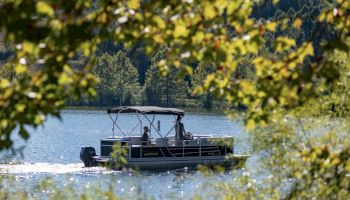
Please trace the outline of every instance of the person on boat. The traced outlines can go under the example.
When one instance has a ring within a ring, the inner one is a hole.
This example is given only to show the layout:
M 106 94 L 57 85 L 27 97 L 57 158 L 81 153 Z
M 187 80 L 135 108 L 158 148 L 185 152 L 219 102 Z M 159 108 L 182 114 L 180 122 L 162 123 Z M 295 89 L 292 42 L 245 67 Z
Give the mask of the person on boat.
M 145 126 L 144 128 L 144 132 L 142 136 L 142 145 L 147 145 L 149 142 L 150 141 L 148 133 L 149 133 L 149 129 L 148 126 Z
M 182 118 L 179 114 L 176 120 L 175 129 L 176 134 L 175 135 L 175 140 L 177 145 L 181 145 L 183 144 L 184 136 L 184 132 L 185 132 L 183 123 L 181 121 Z

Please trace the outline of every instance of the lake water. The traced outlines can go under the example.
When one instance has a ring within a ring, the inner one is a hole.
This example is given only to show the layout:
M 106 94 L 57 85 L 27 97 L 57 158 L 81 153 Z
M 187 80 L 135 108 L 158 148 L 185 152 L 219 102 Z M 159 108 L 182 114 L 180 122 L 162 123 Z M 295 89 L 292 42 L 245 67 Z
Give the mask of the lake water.
M 236 170 L 222 174 L 205 175 L 196 171 L 177 170 L 162 172 L 123 172 L 113 171 L 98 167 L 90 168 L 84 168 L 79 156 L 81 146 L 94 146 L 99 155 L 99 139 L 112 135 L 112 121 L 104 111 L 67 110 L 62 112 L 62 119 L 49 118 L 42 127 L 35 130 L 30 130 L 31 136 L 27 142 L 22 157 L 11 158 L 12 164 L 0 164 L 0 173 L 4 176 L 13 176 L 20 186 L 31 192 L 35 192 L 35 186 L 46 177 L 51 177 L 60 189 L 68 184 L 72 184 L 81 189 L 85 189 L 90 186 L 99 184 L 103 187 L 112 186 L 115 193 L 125 197 L 135 197 L 140 194 L 146 194 L 155 199 L 161 199 L 170 197 L 181 198 L 191 198 L 197 194 L 210 194 L 215 192 L 204 188 L 210 184 L 214 184 L 218 182 L 224 182 L 235 185 L 235 177 L 244 171 L 253 174 L 260 180 L 259 169 L 256 156 L 249 157 L 244 169 Z M 251 153 L 248 136 L 241 121 L 229 121 L 222 115 L 187 113 L 183 120 L 186 130 L 193 133 L 230 135 L 235 137 L 235 154 L 247 154 Z M 124 133 L 128 134 L 137 124 L 139 119 L 134 115 L 119 115 L 118 120 L 118 125 Z M 172 125 L 174 120 L 173 116 L 161 116 L 154 119 L 154 123 L 160 120 L 161 133 L 166 134 Z M 133 134 L 140 134 L 140 125 L 134 129 Z M 152 138 L 158 138 L 157 133 L 152 130 Z M 116 129 L 114 134 L 119 135 L 120 131 Z M 142 126 L 148 125 L 144 119 Z

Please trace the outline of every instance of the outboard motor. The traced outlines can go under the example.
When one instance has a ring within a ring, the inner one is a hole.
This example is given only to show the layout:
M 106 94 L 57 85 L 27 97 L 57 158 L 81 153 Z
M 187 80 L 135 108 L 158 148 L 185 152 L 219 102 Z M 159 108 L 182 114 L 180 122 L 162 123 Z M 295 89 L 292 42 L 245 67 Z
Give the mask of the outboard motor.
M 96 161 L 93 157 L 96 156 L 96 152 L 94 148 L 92 147 L 82 147 L 80 154 L 80 158 L 84 163 L 85 167 L 88 167 L 97 166 L 97 162 Z

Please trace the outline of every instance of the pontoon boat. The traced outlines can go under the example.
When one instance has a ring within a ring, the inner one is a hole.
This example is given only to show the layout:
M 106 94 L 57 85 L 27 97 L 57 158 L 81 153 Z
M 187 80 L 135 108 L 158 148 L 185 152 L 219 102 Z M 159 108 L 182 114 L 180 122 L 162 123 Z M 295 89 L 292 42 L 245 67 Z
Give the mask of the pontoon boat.
M 108 137 L 100 140 L 100 156 L 96 156 L 96 150 L 92 147 L 83 147 L 80 153 L 80 157 L 86 167 L 101 165 L 109 165 L 116 169 L 122 168 L 120 167 L 150 170 L 158 170 L 182 168 L 186 167 L 191 168 L 201 165 L 211 167 L 217 166 L 230 167 L 244 164 L 249 155 L 234 155 L 234 140 L 232 136 L 200 135 L 196 135 L 185 131 L 184 125 L 181 121 L 185 114 L 184 110 L 172 108 L 166 108 L 151 106 L 129 106 L 127 107 L 116 107 L 107 109 L 107 112 L 113 122 L 113 136 Z M 160 131 L 160 121 L 154 124 L 155 115 L 163 115 L 174 116 L 174 123 L 169 131 L 163 136 Z M 125 130 L 121 128 L 121 124 L 116 123 L 120 114 L 132 114 L 137 116 L 138 122 L 135 127 L 129 127 Z M 117 157 L 112 155 L 114 145 L 120 145 L 120 149 L 125 149 L 123 156 L 126 162 L 122 167 L 119 162 L 121 153 L 116 153 Z M 159 136 L 155 140 L 151 137 L 145 141 L 142 135 L 143 127 L 146 124 L 149 128 L 149 135 L 155 132 Z M 140 126 L 140 133 L 132 134 Z M 116 136 L 116 130 L 123 136 Z M 129 134 L 126 130 L 131 130 Z

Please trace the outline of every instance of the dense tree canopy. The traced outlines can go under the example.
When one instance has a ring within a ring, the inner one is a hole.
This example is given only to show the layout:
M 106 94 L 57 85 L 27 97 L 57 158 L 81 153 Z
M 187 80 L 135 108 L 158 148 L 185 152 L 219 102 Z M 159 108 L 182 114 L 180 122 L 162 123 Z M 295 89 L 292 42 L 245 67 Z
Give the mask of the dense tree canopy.
M 99 79 L 100 83 L 97 88 L 98 100 L 101 105 L 109 105 L 113 104 L 126 105 L 131 105 L 134 100 L 134 96 L 136 96 L 140 90 L 140 86 L 138 82 L 138 78 L 139 78 L 137 70 L 132 64 L 131 62 L 121 50 L 116 55 L 112 56 L 108 54 L 103 55 L 97 59 L 95 73 Z
M 196 68 L 192 77 L 191 82 L 194 87 L 199 86 L 201 85 L 206 76 L 216 71 L 216 67 L 215 63 L 211 62 L 200 62 Z M 209 109 L 212 108 L 212 95 L 210 91 L 208 90 L 204 92 L 204 94 L 199 96 L 200 100 L 201 100 L 205 108 Z
M 146 73 L 145 86 L 144 92 L 146 104 L 166 106 L 172 106 L 176 105 L 176 101 L 180 102 L 186 99 L 188 91 L 188 86 L 183 78 L 179 78 L 179 73 L 174 68 L 170 69 L 169 74 L 168 72 L 166 76 L 162 76 L 158 69 L 157 64 L 158 62 L 166 57 L 166 53 L 167 49 L 165 48 L 156 53 L 153 57 L 151 66 Z

